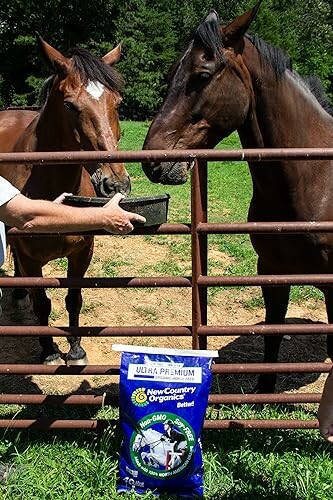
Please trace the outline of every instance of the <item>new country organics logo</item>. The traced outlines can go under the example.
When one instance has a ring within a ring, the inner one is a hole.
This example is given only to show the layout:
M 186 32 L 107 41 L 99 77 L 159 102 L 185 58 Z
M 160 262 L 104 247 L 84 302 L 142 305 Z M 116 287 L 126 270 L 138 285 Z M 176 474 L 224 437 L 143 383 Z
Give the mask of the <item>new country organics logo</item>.
M 138 389 L 134 390 L 131 396 L 131 400 L 133 404 L 139 407 L 143 407 L 148 405 L 149 404 L 147 398 L 147 396 L 145 392 L 145 388 L 136 388 Z

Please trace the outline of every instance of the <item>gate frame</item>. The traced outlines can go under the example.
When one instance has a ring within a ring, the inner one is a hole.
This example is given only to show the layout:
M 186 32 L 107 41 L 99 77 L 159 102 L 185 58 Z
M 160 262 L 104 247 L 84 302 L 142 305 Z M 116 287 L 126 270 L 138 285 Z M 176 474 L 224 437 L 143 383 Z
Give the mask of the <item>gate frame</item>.
M 54 278 L 0 278 L 0 287 L 52 287 L 56 288 L 79 287 L 85 288 L 108 287 L 192 287 L 192 324 L 188 326 L 134 327 L 74 327 L 0 326 L 0 336 L 38 336 L 42 335 L 67 336 L 74 334 L 82 336 L 171 336 L 192 336 L 192 348 L 206 349 L 208 335 L 220 336 L 264 334 L 270 335 L 322 334 L 333 333 L 333 325 L 257 325 L 209 326 L 207 322 L 207 290 L 209 286 L 233 286 L 240 285 L 257 286 L 264 283 L 276 286 L 287 284 L 333 284 L 333 274 L 322 275 L 236 276 L 207 276 L 208 260 L 208 234 L 243 234 L 253 232 L 270 233 L 333 232 L 333 221 L 314 222 L 234 223 L 225 224 L 207 223 L 207 162 L 212 160 L 231 161 L 272 161 L 282 158 L 309 160 L 327 158 L 333 158 L 333 148 L 288 148 L 290 149 L 230 150 L 154 150 L 146 151 L 14 153 L 0 153 L 0 163 L 26 163 L 45 164 L 52 163 L 127 162 L 147 160 L 196 160 L 191 177 L 191 224 L 163 224 L 154 230 L 148 228 L 136 229 L 128 236 L 140 234 L 191 234 L 192 277 L 124 278 L 84 278 L 80 279 Z M 41 374 L 72 375 L 105 374 L 119 374 L 119 365 L 58 366 L 0 364 L 0 374 L 24 375 Z M 213 373 L 254 373 L 329 372 L 333 363 L 262 363 L 213 365 Z M 209 404 L 278 403 L 319 403 L 321 394 L 209 394 Z M 116 403 L 114 398 L 82 395 L 28 395 L 6 394 L 0 396 L 0 404 L 87 404 Z M 234 429 L 239 428 L 277 428 L 281 429 L 318 428 L 318 420 L 205 420 L 204 428 Z M 0 419 L 0 427 L 13 428 L 82 428 L 97 429 L 105 427 L 106 422 L 102 420 L 84 420 Z M 32 235 L 12 228 L 8 233 L 28 237 Z M 95 231 L 88 234 L 109 234 L 102 231 Z

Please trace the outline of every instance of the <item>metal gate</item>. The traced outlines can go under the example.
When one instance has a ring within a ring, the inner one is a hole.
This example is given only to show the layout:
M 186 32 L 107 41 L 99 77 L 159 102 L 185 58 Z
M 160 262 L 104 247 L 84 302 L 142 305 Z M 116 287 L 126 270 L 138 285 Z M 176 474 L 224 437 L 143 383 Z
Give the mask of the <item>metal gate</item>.
M 192 336 L 192 348 L 206 348 L 208 336 L 271 335 L 304 335 L 333 333 L 333 325 L 268 325 L 210 326 L 207 321 L 207 289 L 211 286 L 256 286 L 265 285 L 276 286 L 288 284 L 299 285 L 333 284 L 333 275 L 207 276 L 208 234 L 280 233 L 319 232 L 333 232 L 333 222 L 237 223 L 210 223 L 207 219 L 207 162 L 212 160 L 229 161 L 247 161 L 276 160 L 282 158 L 309 160 L 327 158 L 333 158 L 333 148 L 320 149 L 273 149 L 224 151 L 217 150 L 91 152 L 13 153 L 0 154 L 0 163 L 32 163 L 45 164 L 54 163 L 125 162 L 133 162 L 145 160 L 195 160 L 191 178 L 191 222 L 180 224 L 163 224 L 153 230 L 149 228 L 137 229 L 127 237 L 133 237 L 137 234 L 191 234 L 192 260 L 192 275 L 187 277 L 79 278 L 0 278 L 0 287 L 56 288 L 79 287 L 85 288 L 164 287 L 190 287 L 192 291 L 192 325 L 141 327 L 132 326 L 114 327 L 104 326 L 82 327 L 0 326 L 0 336 L 36 336 L 51 335 L 57 337 L 67 337 L 73 334 L 83 336 L 109 337 L 152 336 Z M 213 365 L 214 374 L 241 373 L 327 373 L 332 367 L 331 363 L 265 363 L 229 363 Z M 0 364 L 0 375 L 119 375 L 119 365 L 60 366 Z M 76 395 L 0 394 L 0 404 L 102 405 L 118 403 L 116 396 Z M 209 404 L 301 403 L 319 403 L 321 394 L 294 393 L 290 394 L 209 394 Z M 204 427 L 225 429 L 244 428 L 317 428 L 319 423 L 315 420 L 212 420 L 205 420 Z M 87 428 L 92 429 L 103 428 L 108 422 L 101 420 L 0 419 L 0 427 L 13 428 Z M 25 233 L 11 229 L 9 234 L 30 237 Z M 93 234 L 108 234 L 101 231 Z

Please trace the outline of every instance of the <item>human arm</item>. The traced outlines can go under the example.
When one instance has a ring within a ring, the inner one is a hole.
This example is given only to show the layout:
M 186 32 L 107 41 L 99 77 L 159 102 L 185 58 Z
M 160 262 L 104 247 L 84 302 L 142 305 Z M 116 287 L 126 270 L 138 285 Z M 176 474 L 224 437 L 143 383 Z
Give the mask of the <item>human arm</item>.
M 145 219 L 140 215 L 125 211 L 119 206 L 119 202 L 124 196 L 118 193 L 103 207 L 89 207 L 81 208 L 73 207 L 45 200 L 35 200 L 28 198 L 21 194 L 17 194 L 7 202 L 0 206 L 0 219 L 8 225 L 13 226 L 27 232 L 47 232 L 64 233 L 94 230 L 102 229 L 115 234 L 126 234 L 134 229 L 132 222 L 136 221 L 144 223 Z
M 321 433 L 324 438 L 331 443 L 333 443 L 333 372 L 331 371 L 326 380 L 323 391 L 318 411 L 319 427 Z

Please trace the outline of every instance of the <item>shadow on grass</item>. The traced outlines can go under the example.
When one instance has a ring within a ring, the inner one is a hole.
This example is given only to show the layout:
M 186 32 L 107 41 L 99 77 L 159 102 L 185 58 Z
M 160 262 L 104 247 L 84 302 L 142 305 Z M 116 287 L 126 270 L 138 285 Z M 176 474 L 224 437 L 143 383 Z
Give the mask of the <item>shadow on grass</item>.
M 327 359 L 326 346 L 326 335 L 299 335 L 292 336 L 290 340 L 282 340 L 278 361 L 298 363 L 305 362 L 323 362 Z M 218 363 L 244 363 L 263 362 L 264 342 L 262 336 L 240 336 L 220 349 Z M 226 374 L 220 376 L 219 392 L 224 393 L 240 393 L 238 392 L 250 393 L 255 387 L 257 380 L 257 374 L 245 374 Z M 317 373 L 295 373 L 285 374 L 278 374 L 276 392 L 296 390 L 302 387 L 317 381 L 320 375 Z M 308 324 L 314 323 L 311 319 L 292 318 L 288 318 L 287 323 Z

